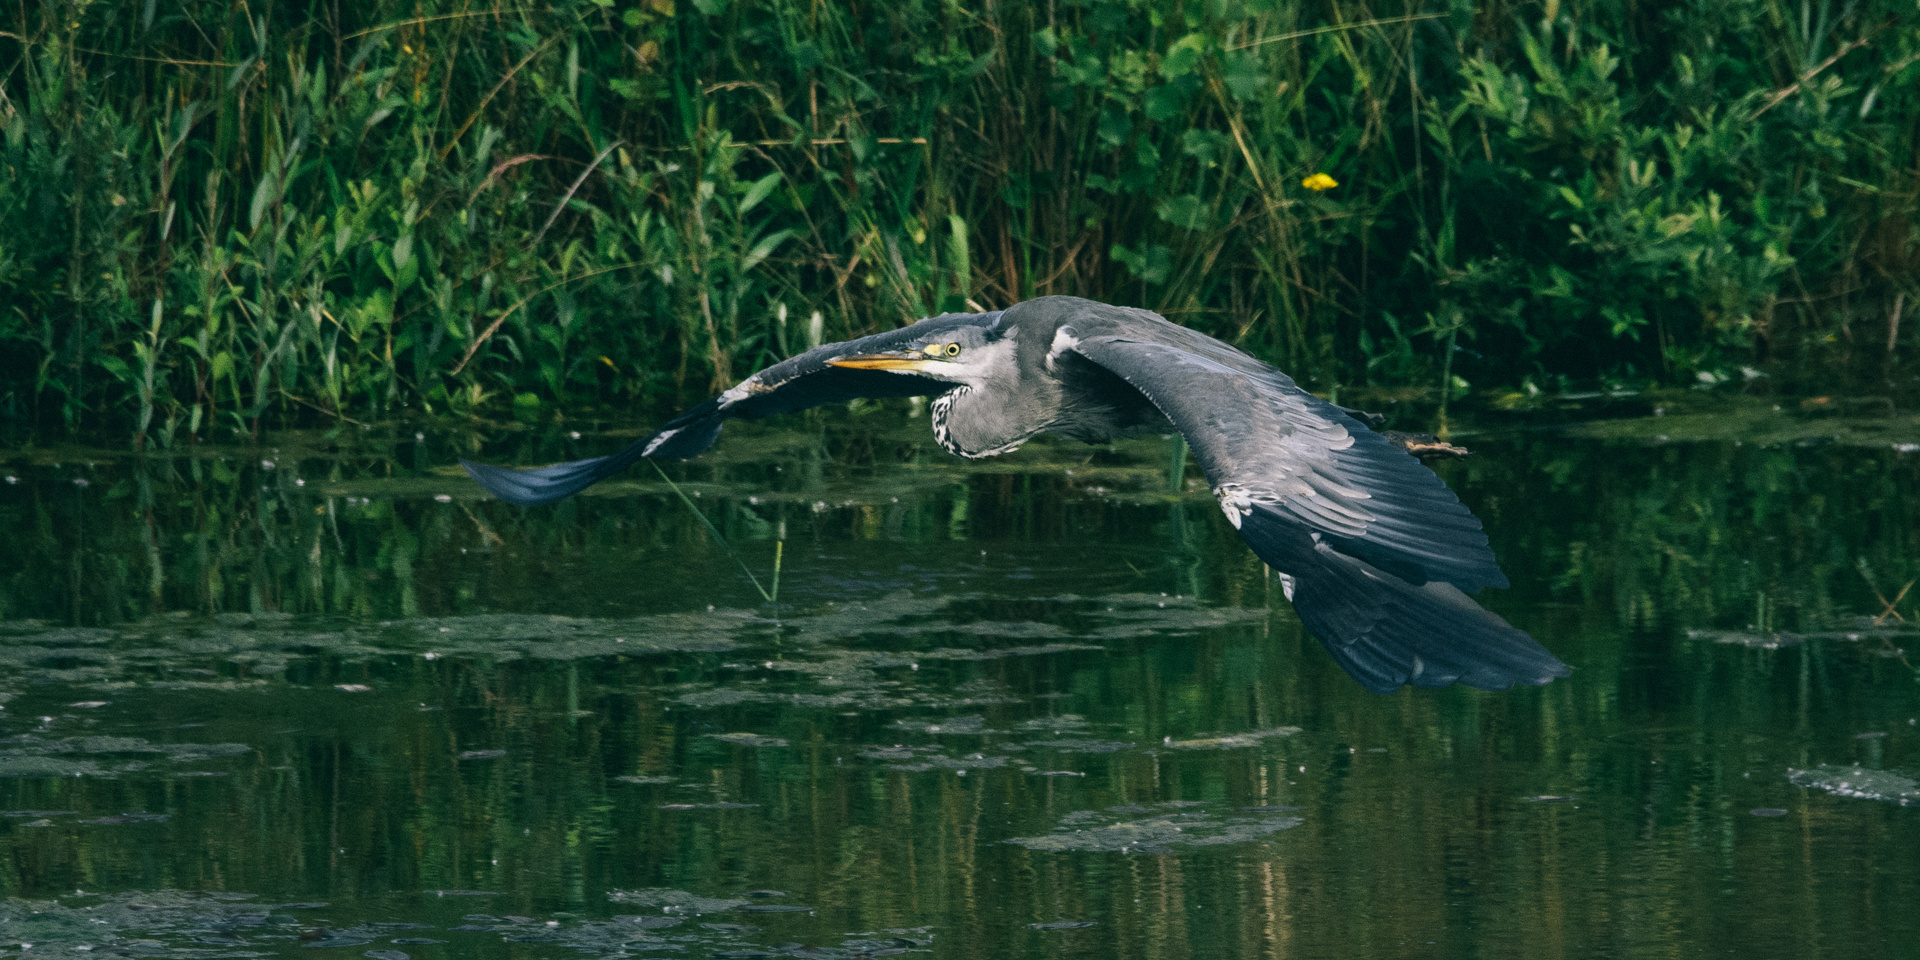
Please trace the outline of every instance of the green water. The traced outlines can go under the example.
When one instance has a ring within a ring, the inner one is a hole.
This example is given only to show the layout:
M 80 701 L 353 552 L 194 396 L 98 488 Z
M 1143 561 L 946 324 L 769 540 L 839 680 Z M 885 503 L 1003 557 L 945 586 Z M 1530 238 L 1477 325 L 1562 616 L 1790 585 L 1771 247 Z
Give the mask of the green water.
M 1568 426 L 1539 415 L 1492 421 L 1442 473 L 1484 520 L 1514 587 L 1481 598 L 1574 666 L 1574 676 L 1539 689 L 1366 694 L 1318 649 L 1191 473 L 1173 489 L 1168 441 L 1041 446 L 975 465 L 944 456 L 919 420 L 894 409 L 826 412 L 740 429 L 674 475 L 730 541 L 730 555 L 646 468 L 557 507 L 522 510 L 485 499 L 448 465 L 464 454 L 526 464 L 605 452 L 625 437 L 526 431 L 273 435 L 259 445 L 136 457 L 102 448 L 0 452 L 0 956 L 599 957 L 1884 957 L 1920 955 L 1920 634 L 1882 606 L 1920 572 L 1920 427 L 1912 419 L 1758 407 L 1653 417 L 1643 403 Z M 734 556 L 769 585 L 780 543 L 779 605 L 763 602 Z M 1920 587 L 1895 608 L 1914 619 Z

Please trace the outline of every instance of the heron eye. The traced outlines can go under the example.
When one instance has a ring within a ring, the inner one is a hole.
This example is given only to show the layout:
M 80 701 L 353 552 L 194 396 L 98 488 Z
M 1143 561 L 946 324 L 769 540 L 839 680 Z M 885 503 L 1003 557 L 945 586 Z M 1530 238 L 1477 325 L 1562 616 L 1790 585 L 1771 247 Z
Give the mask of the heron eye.
M 957 356 L 961 351 L 961 346 L 957 343 L 948 343 L 945 347 L 944 351 L 946 356 L 951 357 Z

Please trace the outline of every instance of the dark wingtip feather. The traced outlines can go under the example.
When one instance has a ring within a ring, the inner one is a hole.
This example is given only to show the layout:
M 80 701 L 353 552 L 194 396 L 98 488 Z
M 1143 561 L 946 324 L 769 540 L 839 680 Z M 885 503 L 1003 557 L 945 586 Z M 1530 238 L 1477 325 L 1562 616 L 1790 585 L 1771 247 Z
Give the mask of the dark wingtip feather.
M 1315 594 L 1302 591 L 1295 604 L 1302 619 L 1337 663 L 1371 692 L 1388 695 L 1404 685 L 1437 688 L 1458 684 L 1485 690 L 1502 690 L 1521 685 L 1541 685 L 1572 673 L 1569 667 L 1526 635 L 1490 614 L 1481 617 L 1460 617 L 1449 621 L 1425 620 L 1406 609 L 1386 609 L 1379 620 L 1357 633 L 1340 633 L 1326 628 Z
M 1295 609 L 1338 663 L 1373 693 L 1390 693 L 1403 685 L 1437 688 L 1457 684 L 1488 690 L 1502 690 L 1519 685 L 1539 685 L 1570 674 L 1571 669 L 1532 638 L 1442 583 L 1416 588 L 1394 578 L 1365 572 L 1353 560 L 1333 555 L 1318 575 L 1301 578 L 1296 594 Z
M 474 479 L 495 496 L 510 503 L 526 506 L 550 503 L 574 494 L 646 457 L 677 459 L 692 457 L 705 450 L 717 439 L 723 419 L 711 413 L 718 403 L 710 401 L 657 433 L 638 439 L 611 455 L 530 469 L 512 469 L 462 460 L 461 464 Z
M 603 457 L 559 464 L 543 468 L 520 470 L 461 460 L 462 467 L 489 492 L 499 499 L 522 506 L 539 505 L 556 501 L 576 493 L 603 477 L 600 467 L 611 458 Z
M 1571 669 L 1532 638 L 1474 602 L 1451 584 L 1435 581 L 1418 586 L 1318 541 L 1269 512 L 1257 509 L 1243 521 L 1242 534 L 1264 560 L 1294 577 L 1293 604 L 1303 623 L 1342 668 L 1373 693 L 1388 694 L 1405 685 L 1441 687 L 1457 684 L 1498 691 L 1522 684 L 1537 685 L 1571 674 Z

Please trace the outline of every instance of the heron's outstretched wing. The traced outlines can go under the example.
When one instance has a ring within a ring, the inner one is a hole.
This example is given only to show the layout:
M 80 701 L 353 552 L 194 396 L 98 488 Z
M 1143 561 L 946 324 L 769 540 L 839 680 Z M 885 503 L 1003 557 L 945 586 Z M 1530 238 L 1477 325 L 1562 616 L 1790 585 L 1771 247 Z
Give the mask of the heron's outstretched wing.
M 607 456 L 524 470 L 460 461 L 471 476 L 496 497 L 519 505 L 536 505 L 560 500 L 622 470 L 642 458 L 688 459 L 704 451 L 716 440 L 725 421 L 734 418 L 754 419 L 855 398 L 897 397 L 936 394 L 951 387 L 949 383 L 908 373 L 829 366 L 831 359 L 897 350 L 919 339 L 951 329 L 991 325 L 999 319 L 999 312 L 980 314 L 948 314 L 922 320 L 907 327 L 851 341 L 821 346 L 755 373 L 732 388 L 683 413 L 657 432 Z
M 1481 525 L 1438 476 L 1405 450 L 1332 405 L 1304 391 L 1282 373 L 1218 342 L 1161 320 L 1172 343 L 1149 341 L 1137 333 L 1082 336 L 1073 350 L 1119 376 L 1148 397 L 1185 436 L 1234 525 L 1257 509 L 1276 512 L 1341 550 L 1417 585 L 1438 579 L 1470 592 L 1485 586 L 1507 587 Z
M 1373 692 L 1388 693 L 1404 684 L 1443 686 L 1457 682 L 1492 690 L 1564 676 L 1569 669 L 1530 637 L 1473 603 L 1462 591 L 1506 584 L 1479 522 L 1435 474 L 1406 451 L 1333 406 L 1303 391 L 1283 374 L 1230 347 L 1139 310 L 1115 317 L 1109 307 L 1064 328 L 1075 352 L 1126 380 L 1158 407 L 1187 439 L 1229 518 L 1258 555 L 1286 576 L 1287 592 L 1303 622 L 1347 671 Z

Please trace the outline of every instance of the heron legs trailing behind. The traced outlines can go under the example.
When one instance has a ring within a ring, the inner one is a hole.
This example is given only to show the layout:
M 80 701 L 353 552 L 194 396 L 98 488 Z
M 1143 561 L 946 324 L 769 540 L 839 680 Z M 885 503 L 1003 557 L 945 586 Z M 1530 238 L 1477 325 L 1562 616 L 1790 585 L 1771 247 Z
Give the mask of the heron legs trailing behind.
M 1485 689 L 1544 683 L 1571 672 L 1554 655 L 1467 596 L 1487 586 L 1508 587 L 1479 521 L 1415 455 L 1458 455 L 1458 448 L 1379 433 L 1357 413 L 1315 398 L 1278 370 L 1220 341 L 1172 323 L 1152 312 L 1069 297 L 1045 297 L 995 312 L 939 315 L 897 330 L 814 349 L 760 371 L 613 455 L 519 471 L 463 461 L 470 474 L 497 497 L 520 505 L 542 504 L 567 497 L 643 458 L 689 458 L 710 447 L 727 418 L 757 418 L 860 397 L 932 396 L 931 421 L 936 442 L 952 454 L 974 459 L 1011 452 L 1040 432 L 1096 442 L 1147 432 L 1178 432 L 1189 444 L 1227 518 L 1257 555 L 1274 569 L 1302 621 L 1343 668 L 1370 690 L 1385 694 L 1405 685 L 1437 687 L 1460 683 Z

